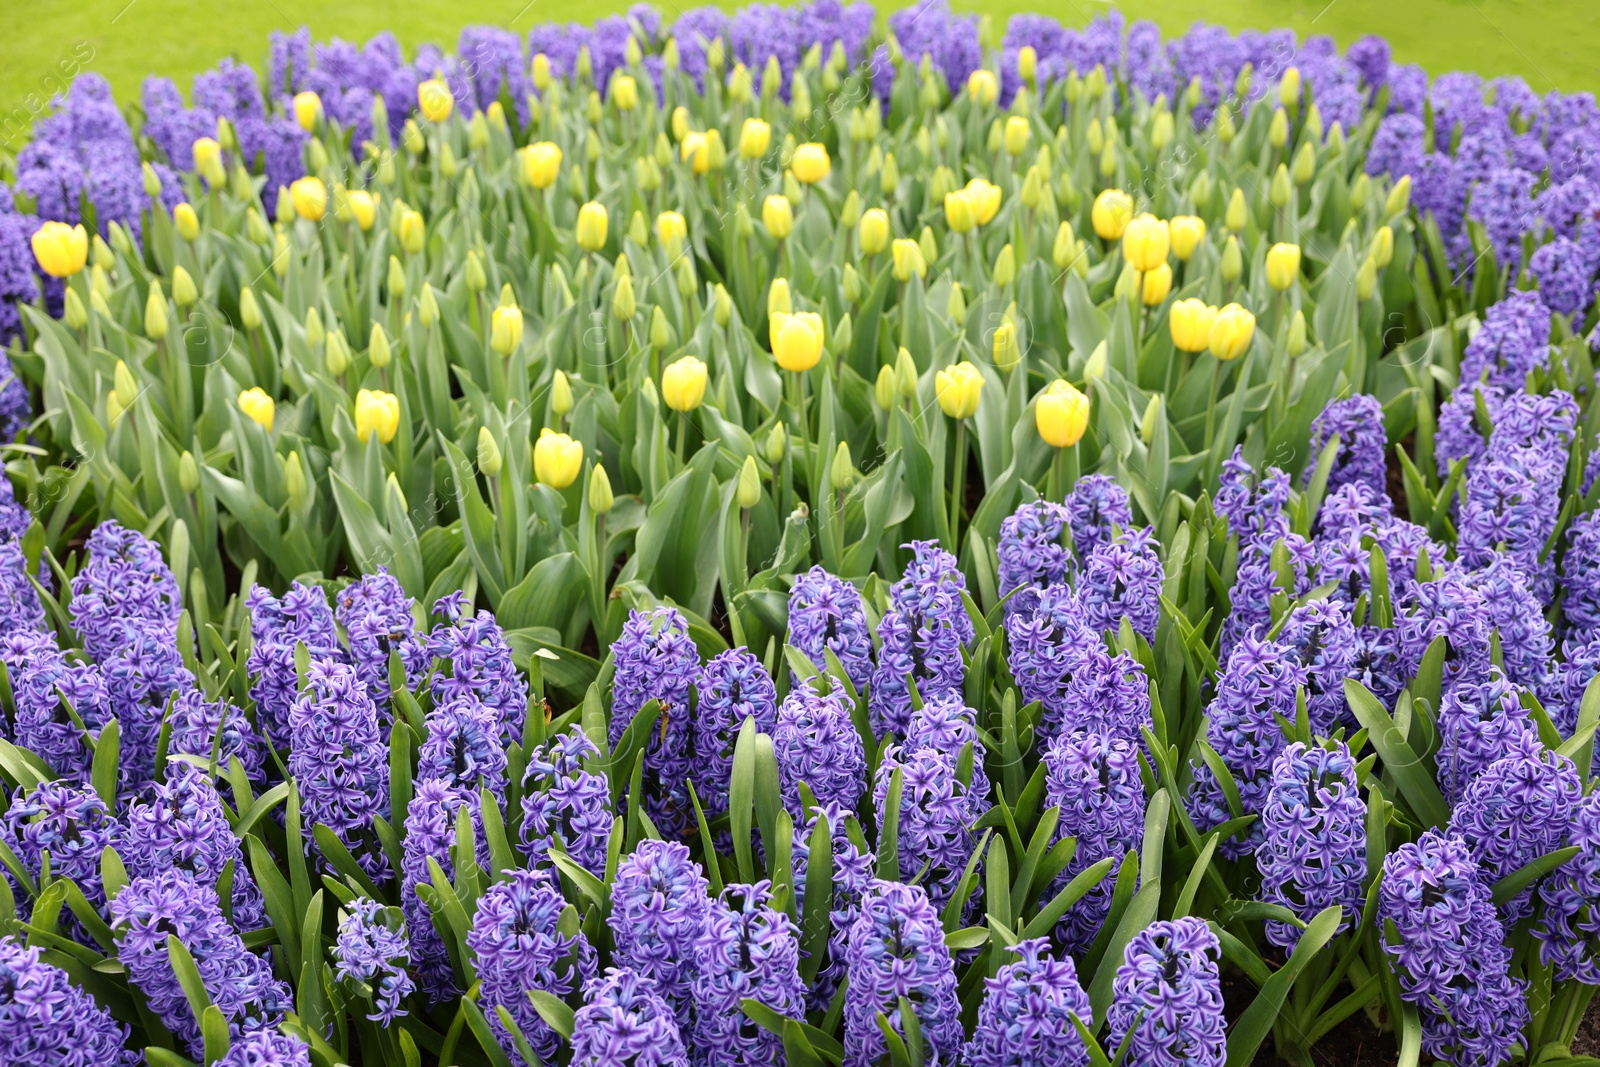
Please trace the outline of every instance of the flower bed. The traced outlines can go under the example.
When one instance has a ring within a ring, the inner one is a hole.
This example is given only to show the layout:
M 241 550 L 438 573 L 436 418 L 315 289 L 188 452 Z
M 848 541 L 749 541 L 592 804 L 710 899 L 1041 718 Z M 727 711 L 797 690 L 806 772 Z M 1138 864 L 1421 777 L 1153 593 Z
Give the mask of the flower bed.
M 669 21 L 647 5 L 588 26 L 466 30 L 455 53 L 275 35 L 264 71 L 226 60 L 184 94 L 154 76 L 125 116 L 95 75 L 80 76 L 0 187 L 0 421 L 7 475 L 0 487 L 0 1061 L 31 1064 L 954 1065 L 1312 1063 L 1359 1028 L 1389 1032 L 1401 1062 L 1591 1064 L 1571 1049 L 1599 976 L 1600 818 L 1590 767 L 1600 708 L 1600 527 L 1593 511 L 1600 123 L 1594 100 L 1394 65 L 1384 44 L 1197 28 L 1178 40 L 1110 16 L 1079 30 L 1019 15 L 996 41 L 935 3 L 890 14 L 821 0 L 808 8 L 695 9 Z

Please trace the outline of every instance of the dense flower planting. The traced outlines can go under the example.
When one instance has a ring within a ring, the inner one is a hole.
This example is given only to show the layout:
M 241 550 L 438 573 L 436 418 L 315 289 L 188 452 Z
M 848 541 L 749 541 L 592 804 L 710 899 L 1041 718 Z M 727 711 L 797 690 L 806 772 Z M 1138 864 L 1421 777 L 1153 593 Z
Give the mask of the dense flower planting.
M 80 76 L 0 179 L 0 1064 L 260 1067 L 315 1065 L 1009 1067 L 1337 1062 L 1356 1042 L 1403 1062 L 1582 1064 L 1571 1048 L 1600 978 L 1600 823 L 1591 756 L 1600 713 L 1600 408 L 1594 406 L 1600 260 L 1600 112 L 1593 98 L 1395 64 L 1386 44 L 1196 27 L 1178 39 L 1112 14 L 1075 29 L 1032 15 L 992 29 L 933 0 L 895 13 L 824 1 L 666 14 L 643 4 L 590 25 L 466 29 L 453 52 L 275 34 L 259 66 L 227 60 L 183 88 L 153 76 L 126 110 L 95 75 Z

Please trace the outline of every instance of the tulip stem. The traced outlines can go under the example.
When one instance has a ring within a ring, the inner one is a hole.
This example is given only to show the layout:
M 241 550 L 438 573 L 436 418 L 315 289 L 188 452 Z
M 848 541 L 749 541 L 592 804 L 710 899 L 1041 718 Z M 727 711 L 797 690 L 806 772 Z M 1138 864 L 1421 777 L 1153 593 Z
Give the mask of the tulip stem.
M 1057 448 L 1049 470 L 1047 486 L 1046 499 L 1053 502 L 1061 502 L 1064 498 L 1064 448 Z
M 680 411 L 678 415 L 678 433 L 676 447 L 676 457 L 679 467 L 683 465 L 685 453 L 687 430 L 687 419 L 686 412 Z
M 965 419 L 956 421 L 955 456 L 955 466 L 953 472 L 949 519 L 950 546 L 953 553 L 959 549 L 959 524 L 964 494 L 967 452 L 967 443 L 965 431 Z
M 1214 427 L 1214 415 L 1217 401 L 1222 360 L 1213 358 L 1213 373 L 1211 378 L 1206 418 L 1205 446 L 1209 451 L 1212 442 Z

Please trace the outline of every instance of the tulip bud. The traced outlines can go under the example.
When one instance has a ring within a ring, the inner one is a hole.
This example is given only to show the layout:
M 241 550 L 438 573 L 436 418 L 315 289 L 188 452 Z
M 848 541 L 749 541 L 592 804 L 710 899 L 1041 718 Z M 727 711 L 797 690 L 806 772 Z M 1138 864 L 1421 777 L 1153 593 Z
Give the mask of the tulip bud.
M 284 233 L 280 232 L 275 235 L 272 267 L 275 274 L 280 278 L 286 275 L 289 265 L 292 252 L 288 238 Z
M 1004 287 L 1011 285 L 1015 278 L 1016 270 L 1015 254 L 1011 243 L 1006 243 L 997 257 L 992 273 L 992 279 L 997 286 Z
M 651 346 L 658 352 L 665 349 L 672 343 L 673 333 L 661 306 L 657 305 L 653 308 L 651 324 L 649 330 L 649 338 Z
M 503 456 L 499 447 L 487 426 L 480 426 L 477 444 L 477 468 L 488 478 L 493 479 L 498 477 L 503 467 Z
M 889 238 L 889 222 L 886 212 L 880 208 L 872 208 L 863 213 L 858 224 L 858 235 L 861 251 L 867 255 L 874 255 L 882 251 L 887 245 Z
M 622 278 L 631 278 L 631 262 L 625 252 L 619 254 L 614 264 L 614 277 L 619 279 Z
M 956 324 L 963 324 L 967 313 L 967 306 L 962 288 L 959 283 L 952 283 L 950 296 L 947 307 L 948 316 Z
M 1386 216 L 1393 217 L 1405 213 L 1408 209 L 1410 198 L 1412 183 L 1411 175 L 1407 174 L 1401 177 L 1391 189 L 1386 200 L 1384 212 Z
M 770 464 L 777 464 L 783 459 L 787 449 L 787 436 L 782 422 L 775 424 L 766 439 L 764 447 L 764 456 Z
M 1281 149 L 1286 145 L 1288 136 L 1288 122 L 1286 113 L 1282 107 L 1275 110 L 1269 127 L 1268 136 L 1269 143 L 1275 148 Z
M 1171 111 L 1161 110 L 1154 115 L 1150 133 L 1150 141 L 1153 148 L 1158 152 L 1171 142 L 1174 136 L 1174 121 Z
M 649 229 L 642 212 L 636 209 L 630 219 L 628 237 L 631 242 L 640 247 L 647 245 L 649 238 Z
M 1329 154 L 1336 157 L 1342 155 L 1346 142 L 1342 122 L 1335 121 L 1329 130 L 1326 140 L 1326 146 Z M 1312 110 L 1314 114 L 1316 110 L 1314 106 Z
M 1028 169 L 1025 175 L 1023 185 L 1019 195 L 1024 205 L 1031 210 L 1036 210 L 1043 199 L 1044 191 L 1044 184 L 1039 167 L 1035 164 Z
M 303 505 L 307 498 L 308 486 L 301 459 L 298 451 L 291 451 L 283 461 L 283 473 L 286 492 L 292 505 L 297 508 Z
M 832 462 L 830 474 L 833 488 L 840 491 L 846 490 L 854 482 L 856 475 L 849 447 L 846 441 L 841 440 L 836 449 Z
M 425 327 L 431 327 L 438 321 L 440 313 L 437 302 L 430 284 L 425 281 L 418 302 L 418 319 L 420 324 Z
M 717 283 L 713 291 L 714 302 L 713 313 L 717 326 L 726 328 L 731 320 L 731 316 L 733 308 L 731 298 L 723 284 Z
M 335 377 L 342 375 L 348 367 L 350 357 L 349 348 L 341 326 L 328 334 L 325 355 L 325 366 L 329 374 Z
M 794 223 L 791 202 L 783 195 L 769 195 L 764 200 L 762 212 L 764 226 L 772 237 L 781 241 L 792 232 Z
M 517 350 L 523 337 L 524 323 L 521 309 L 513 305 L 496 307 L 491 315 L 491 327 L 490 348 L 499 355 L 508 356 Z
M 919 238 L 918 247 L 922 257 L 923 270 L 918 272 L 919 276 L 925 272 L 927 265 L 938 260 L 938 249 L 932 227 L 925 224 Z
M 1102 151 L 1105 144 L 1105 138 L 1100 119 L 1095 117 L 1089 124 L 1086 135 L 1086 142 L 1091 154 L 1097 155 Z
M 144 317 L 144 332 L 149 339 L 159 342 L 166 337 L 168 330 L 168 309 L 159 280 L 152 279 L 149 289 Z
M 896 388 L 902 398 L 909 399 L 915 396 L 917 389 L 919 374 L 914 361 L 908 349 L 899 347 L 895 365 Z
M 1005 122 L 1003 138 L 1003 145 L 1007 153 L 1012 156 L 1019 156 L 1026 150 L 1031 136 L 1031 127 L 1027 118 L 1019 115 L 1011 115 Z
M 791 292 L 787 279 L 779 277 L 772 280 L 770 284 L 767 299 L 767 311 L 769 315 L 780 313 L 786 314 L 792 312 L 792 303 Z
M 1019 364 L 1021 355 L 1016 329 L 1012 322 L 1006 321 L 996 328 L 993 337 L 992 353 L 995 367 L 1003 372 L 1009 372 Z
M 887 410 L 891 409 L 895 402 L 895 372 L 892 366 L 886 364 L 881 367 L 874 384 L 873 399 L 881 409 Z
M 863 282 L 851 263 L 846 263 L 841 274 L 841 290 L 846 302 L 852 304 L 858 303 L 863 295 Z
M 636 304 L 634 290 L 631 277 L 624 276 L 617 279 L 615 283 L 612 305 L 612 310 L 614 317 L 621 321 L 626 321 L 632 318 L 636 310 Z
M 1286 340 L 1286 351 L 1291 358 L 1295 358 L 1304 352 L 1307 346 L 1307 323 L 1303 310 L 1297 309 L 1288 330 Z
M 1225 281 L 1234 282 L 1238 280 L 1242 273 L 1242 252 L 1241 247 L 1236 236 L 1230 235 L 1224 247 L 1220 265 L 1220 273 Z
M 890 153 L 885 156 L 880 177 L 880 190 L 886 196 L 892 195 L 898 187 L 900 179 L 900 175 L 894 155 Z
M 1068 382 L 1057 378 L 1040 393 L 1034 404 L 1036 430 L 1046 443 L 1057 448 L 1071 447 L 1081 439 L 1088 426 L 1090 406 L 1088 398 Z M 1096 350 L 1096 354 L 1101 354 L 1104 347 L 1103 343 Z
M 1389 225 L 1384 225 L 1375 232 L 1369 253 L 1377 268 L 1384 268 L 1392 261 L 1394 249 L 1394 237 L 1393 230 Z
M 1295 183 L 1302 186 L 1311 180 L 1315 172 L 1315 152 L 1310 141 L 1306 141 L 1301 147 L 1294 157 L 1293 176 Z
M 605 246 L 608 227 L 608 215 L 605 206 L 593 201 L 585 203 L 580 209 L 575 230 L 576 240 L 580 247 L 589 252 L 598 251 Z
M 1377 267 L 1370 254 L 1363 262 L 1358 271 L 1356 281 L 1358 298 L 1363 301 L 1372 299 L 1375 293 Z
M 1349 201 L 1351 209 L 1357 213 L 1363 210 L 1370 196 L 1371 184 L 1370 176 L 1363 172 L 1358 174 L 1351 186 L 1349 194 Z
M 568 377 L 562 370 L 558 369 L 553 374 L 550 391 L 550 400 L 551 410 L 559 417 L 565 417 L 574 407 L 574 398 Z
M 174 206 L 172 216 L 175 229 L 179 236 L 186 241 L 193 241 L 197 239 L 199 232 L 199 222 L 194 208 L 186 202 L 181 202 Z
M 1077 244 L 1070 221 L 1062 221 L 1058 227 L 1052 250 L 1052 261 L 1057 270 L 1065 270 L 1071 263 L 1077 251 Z
M 1031 87 L 1035 80 L 1037 73 L 1037 51 L 1032 45 L 1026 45 L 1019 49 L 1017 60 L 1017 72 L 1022 81 Z
M 183 266 L 179 265 L 174 268 L 172 280 L 173 299 L 179 308 L 186 308 L 194 304 L 198 299 L 198 292 L 193 278 Z
M 1301 255 L 1301 248 L 1295 244 L 1280 242 L 1271 247 L 1266 256 L 1265 266 L 1268 283 L 1275 290 L 1284 291 L 1292 287 L 1298 279 Z
M 1274 208 L 1282 209 L 1289 204 L 1292 192 L 1289 174 L 1286 166 L 1280 163 L 1275 171 L 1269 187 L 1269 201 Z
M 603 465 L 597 462 L 592 468 L 588 487 L 588 506 L 595 515 L 606 515 L 614 507 L 614 496 L 610 481 Z
M 902 238 L 894 240 L 891 247 L 893 256 L 893 272 L 896 279 L 901 282 L 906 282 L 915 274 L 918 278 L 925 276 L 927 269 L 927 262 L 921 247 L 917 241 Z

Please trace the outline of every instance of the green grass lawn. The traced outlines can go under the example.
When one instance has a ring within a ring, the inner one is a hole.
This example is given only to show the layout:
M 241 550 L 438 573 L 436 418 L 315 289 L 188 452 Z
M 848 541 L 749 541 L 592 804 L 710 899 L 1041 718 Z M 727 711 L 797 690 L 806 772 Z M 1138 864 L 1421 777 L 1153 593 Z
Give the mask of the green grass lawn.
M 15 152 L 20 131 L 76 71 L 94 70 L 109 78 L 121 99 L 135 97 L 143 75 L 154 71 L 174 77 L 186 90 L 191 77 L 230 52 L 259 65 L 264 60 L 268 32 L 308 24 L 318 39 L 336 35 L 359 41 L 387 27 L 408 46 L 429 40 L 451 45 L 463 24 L 485 21 L 524 30 L 539 21 L 589 20 L 626 5 L 615 0 L 459 0 L 453 3 L 407 3 L 396 0 L 245 0 L 227 6 L 201 0 L 15 0 L 9 20 L 12 29 L 0 35 L 0 146 Z M 1121 6 L 1128 18 L 1153 18 L 1169 33 L 1178 33 L 1198 19 L 1221 22 L 1234 29 L 1288 26 L 1302 35 L 1327 32 L 1344 44 L 1370 31 L 1388 35 L 1400 60 L 1419 62 L 1433 74 L 1458 69 L 1523 75 L 1535 89 L 1600 90 L 1600 5 L 1586 0 L 1397 0 L 1133 0 Z M 989 12 L 999 21 L 1022 10 L 1053 12 L 1069 23 L 1083 23 L 1107 8 L 1095 0 L 993 0 L 989 3 L 955 0 L 958 7 Z M 661 5 L 669 20 L 679 8 L 669 2 Z

